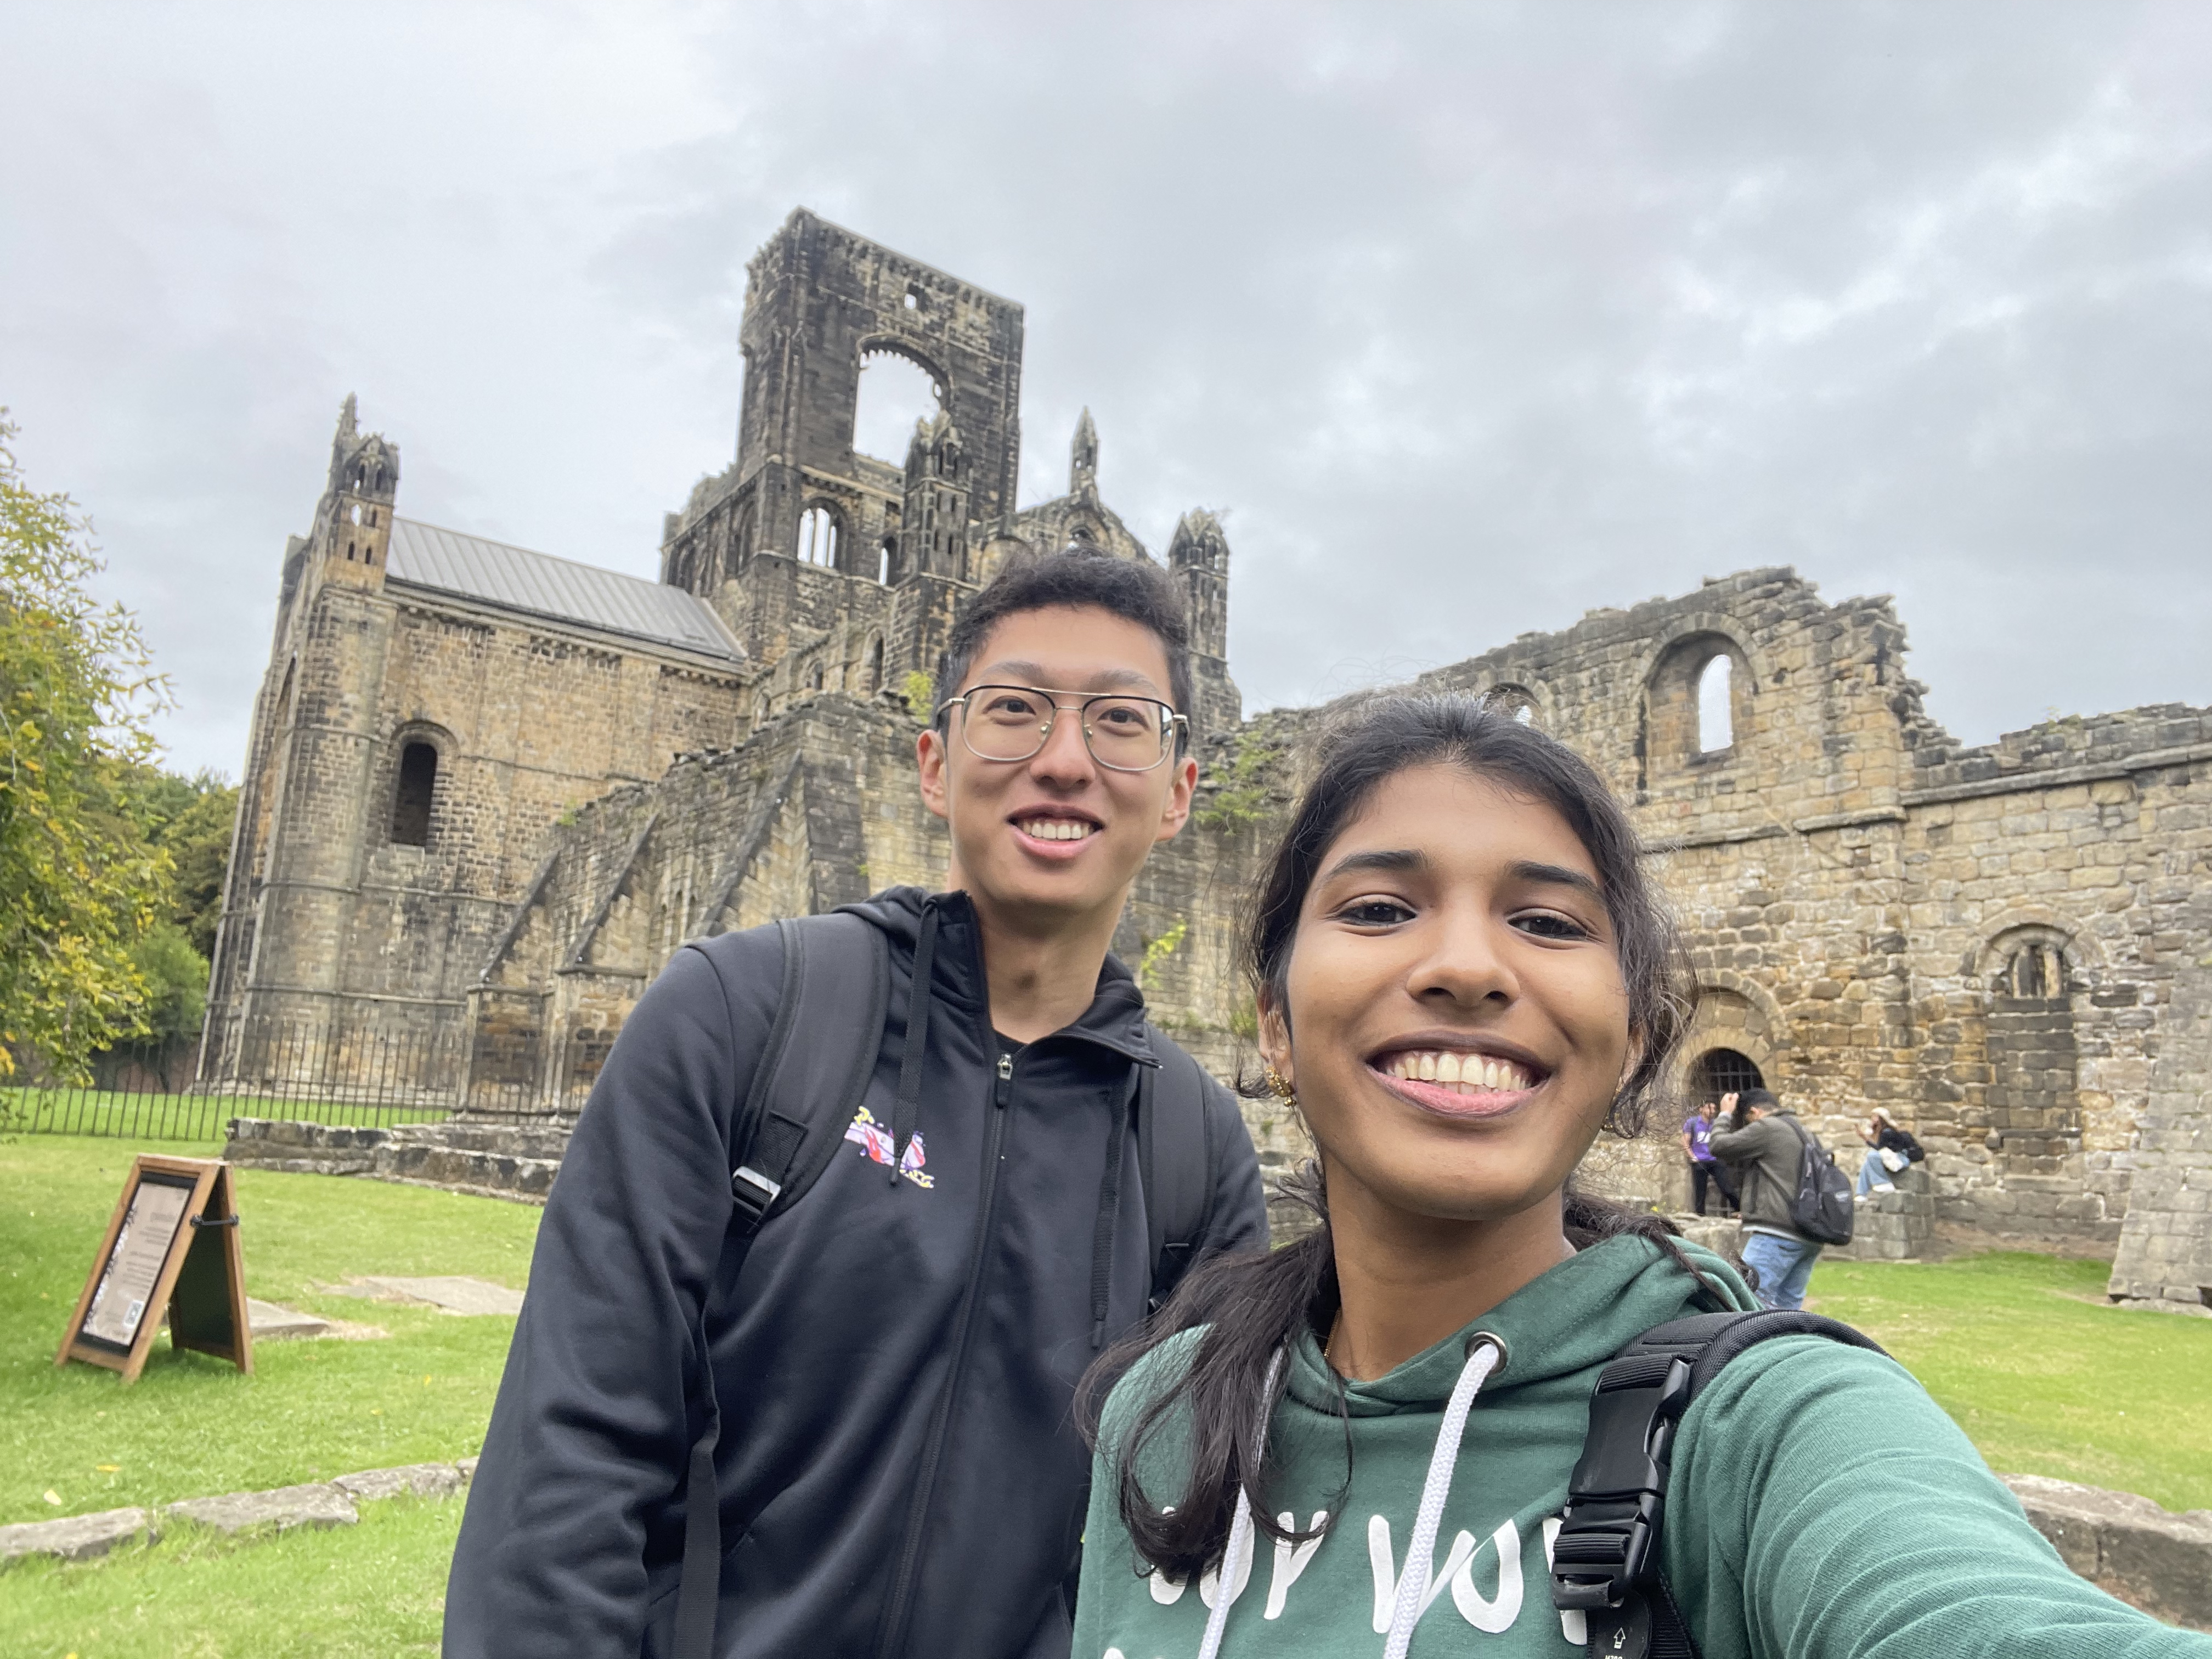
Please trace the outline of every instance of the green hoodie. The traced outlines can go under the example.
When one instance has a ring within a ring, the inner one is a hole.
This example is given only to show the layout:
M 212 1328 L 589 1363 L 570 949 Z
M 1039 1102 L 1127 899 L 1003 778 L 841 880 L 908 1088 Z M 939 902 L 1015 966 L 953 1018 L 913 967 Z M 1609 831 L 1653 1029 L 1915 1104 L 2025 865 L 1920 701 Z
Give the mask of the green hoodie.
M 2212 1655 L 2212 1638 L 2163 1626 L 2072 1575 L 1957 1429 L 1905 1370 L 1882 1356 L 1812 1336 L 1771 1339 L 1730 1364 L 1692 1405 L 1676 1442 L 1663 1530 L 1663 1571 L 1705 1659 L 1900 1659 Z M 1288 1355 L 1286 1394 L 1273 1419 L 1270 1507 L 1301 1528 L 1329 1522 L 1320 1540 L 1293 1547 L 1258 1536 L 1224 1625 L 1222 1658 L 1381 1655 L 1446 1401 L 1480 1330 L 1502 1340 L 1507 1358 L 1481 1384 L 1461 1439 L 1411 1656 L 1561 1656 L 1582 1651 L 1583 1616 L 1552 1607 L 1547 1559 L 1600 1369 L 1647 1328 L 1713 1306 L 1689 1277 L 1645 1240 L 1621 1237 L 1585 1250 L 1546 1273 L 1464 1330 L 1371 1382 L 1344 1384 L 1351 1461 L 1334 1376 L 1310 1332 L 1301 1328 Z M 1073 1659 L 1184 1659 L 1199 1653 L 1217 1583 L 1174 1586 L 1149 1575 L 1119 1519 L 1112 1452 L 1166 1367 L 1187 1364 L 1196 1331 L 1163 1344 L 1114 1389 L 1105 1413 L 1088 1519 Z M 1184 1485 L 1179 1437 L 1171 1427 L 1148 1448 L 1141 1472 L 1154 1502 L 1173 1503 Z M 1737 1310 L 1757 1306 L 1740 1279 L 1715 1255 L 1685 1247 Z

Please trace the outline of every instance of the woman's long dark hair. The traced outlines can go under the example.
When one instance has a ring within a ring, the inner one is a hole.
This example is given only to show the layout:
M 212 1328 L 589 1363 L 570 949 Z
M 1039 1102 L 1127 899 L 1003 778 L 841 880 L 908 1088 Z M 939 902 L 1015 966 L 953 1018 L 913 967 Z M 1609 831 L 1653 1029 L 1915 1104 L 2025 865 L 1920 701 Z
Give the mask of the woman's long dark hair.
M 1449 763 L 1553 807 L 1573 830 L 1596 867 L 1612 926 L 1640 1058 L 1609 1108 L 1605 1129 L 1625 1139 L 1637 1135 L 1687 1023 L 1680 947 L 1670 918 L 1641 870 L 1638 837 L 1606 784 L 1591 766 L 1558 741 L 1462 696 L 1384 696 L 1358 703 L 1323 740 L 1316 773 L 1279 844 L 1245 927 L 1244 967 L 1255 991 L 1279 1010 L 1302 908 L 1322 855 L 1387 780 L 1413 767 Z M 1188 1369 L 1163 1381 L 1112 1449 L 1120 1512 L 1139 1555 L 1171 1579 L 1183 1580 L 1220 1564 L 1240 1490 L 1249 1494 L 1258 1528 L 1276 1540 L 1300 1540 L 1315 1534 L 1281 1528 L 1261 1496 L 1269 1468 L 1264 1435 L 1276 1401 L 1264 1389 L 1272 1360 L 1304 1320 L 1321 1326 L 1338 1302 L 1333 1247 L 1320 1169 L 1310 1163 L 1280 1190 L 1314 1212 L 1318 1224 L 1297 1241 L 1268 1253 L 1218 1259 L 1194 1270 L 1155 1320 L 1102 1355 L 1079 1389 L 1079 1413 L 1094 1438 L 1106 1391 L 1137 1360 L 1176 1332 L 1205 1326 Z M 1663 1219 L 1573 1189 L 1565 1193 L 1565 1234 L 1578 1249 L 1623 1233 L 1644 1237 L 1705 1284 Z M 1154 1503 L 1136 1473 L 1143 1449 L 1178 1413 L 1188 1425 L 1189 1480 L 1170 1506 Z

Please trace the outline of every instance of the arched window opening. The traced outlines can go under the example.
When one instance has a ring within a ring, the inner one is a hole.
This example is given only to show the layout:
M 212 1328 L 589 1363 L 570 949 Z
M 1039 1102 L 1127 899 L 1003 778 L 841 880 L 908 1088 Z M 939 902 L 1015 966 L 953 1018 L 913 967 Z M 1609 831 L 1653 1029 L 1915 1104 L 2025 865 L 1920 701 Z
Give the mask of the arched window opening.
M 892 579 L 896 542 L 894 538 L 885 537 L 881 543 L 878 550 L 878 580 L 881 585 L 889 586 Z
M 2061 1000 L 2066 997 L 2068 973 L 2064 956 L 2059 945 L 2045 941 L 2030 941 L 2016 948 L 2000 975 L 2000 994 L 2021 1000 Z
M 362 511 L 359 504 L 354 504 L 349 510 L 349 515 L 350 522 L 356 526 L 362 525 Z
M 1717 1103 L 1725 1095 L 1766 1086 L 1759 1067 L 1748 1056 L 1730 1048 L 1717 1048 L 1700 1054 L 1690 1069 L 1691 1105 L 1708 1101 Z
M 864 685 L 864 693 L 872 696 L 882 689 L 884 682 L 884 647 L 883 640 L 878 637 L 872 641 L 868 655 Z
M 810 688 L 816 691 L 820 691 L 824 688 L 825 674 L 824 665 L 818 662 L 812 668 L 810 678 Z
M 911 359 L 894 351 L 878 351 L 863 357 L 856 397 L 852 448 L 903 469 L 917 423 L 933 420 L 945 407 L 945 390 L 942 383 Z
M 356 555 L 356 544 L 349 540 L 346 545 L 345 557 L 348 562 L 355 562 Z
M 757 697 L 754 704 L 752 719 L 754 726 L 757 727 L 766 722 L 769 715 L 769 699 L 763 694 Z
M 418 740 L 405 744 L 401 754 L 391 827 L 391 839 L 395 844 L 427 847 L 439 761 L 438 751 L 431 743 Z
M 905 292 L 902 297 L 902 308 L 909 312 L 918 310 L 921 302 L 919 290 L 910 286 Z
M 827 568 L 835 568 L 837 527 L 834 514 L 826 507 L 816 506 L 808 508 L 802 515 L 799 526 L 798 556 L 801 562 Z
M 1697 691 L 1698 751 L 1709 754 L 1731 748 L 1734 742 L 1732 697 L 1732 659 L 1724 651 L 1710 659 L 1699 673 Z

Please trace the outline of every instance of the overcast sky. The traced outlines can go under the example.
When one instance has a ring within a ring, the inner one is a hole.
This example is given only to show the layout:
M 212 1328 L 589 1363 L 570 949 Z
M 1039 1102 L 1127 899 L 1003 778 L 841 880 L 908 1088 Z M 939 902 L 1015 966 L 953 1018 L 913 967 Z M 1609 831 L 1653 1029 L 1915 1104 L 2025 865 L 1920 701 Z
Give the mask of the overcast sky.
M 1188 506 L 1224 510 L 1234 552 L 1231 663 L 1251 710 L 1402 676 L 1749 565 L 1793 564 L 1830 598 L 1894 593 L 1936 717 L 1973 742 L 2046 716 L 2212 697 L 2212 5 L 2102 0 L 1925 3 L 1082 4 L 145 6 L 0 3 L 0 386 L 33 483 L 72 492 L 94 518 L 112 592 L 141 611 L 179 703 L 161 726 L 174 764 L 239 772 L 286 536 L 308 526 L 341 398 L 403 447 L 402 514 L 653 575 L 661 516 L 733 453 L 744 262 L 797 204 L 1026 305 L 1024 501 L 1060 494 L 1079 410 L 1098 420 L 1103 493 L 1157 552 Z

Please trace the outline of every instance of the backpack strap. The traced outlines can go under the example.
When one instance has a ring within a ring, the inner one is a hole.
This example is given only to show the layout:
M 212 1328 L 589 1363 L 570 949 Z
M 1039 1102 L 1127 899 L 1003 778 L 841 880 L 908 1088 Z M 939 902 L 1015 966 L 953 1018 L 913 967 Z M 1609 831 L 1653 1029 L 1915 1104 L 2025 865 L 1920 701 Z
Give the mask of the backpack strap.
M 834 914 L 779 921 L 784 964 L 776 1014 L 731 1133 L 732 1241 L 739 1264 L 766 1216 L 798 1200 L 828 1165 L 865 1093 L 879 1050 L 889 985 L 889 946 L 881 931 L 859 916 Z M 708 1345 L 709 1308 L 702 1305 L 696 1346 L 705 1424 L 690 1452 L 685 1493 L 684 1546 L 672 1644 L 673 1659 L 713 1659 L 721 1553 L 714 1455 L 720 1420 Z
M 1698 1650 L 1661 1573 L 1660 1534 L 1674 1436 L 1686 1407 L 1729 1362 L 1759 1342 L 1784 1334 L 1814 1334 L 1876 1352 L 1885 1352 L 1869 1338 L 1840 1322 L 1796 1310 L 1697 1315 L 1662 1324 L 1633 1340 L 1601 1371 L 1591 1401 L 1589 1424 L 1553 1553 L 1553 1599 L 1557 1608 L 1584 1611 L 1588 1622 L 1587 1653 L 1613 1659 L 1695 1659 Z
M 1137 1066 L 1137 1121 L 1140 1178 L 1146 1212 L 1152 1279 L 1149 1306 L 1153 1312 L 1164 1304 L 1192 1265 L 1206 1230 L 1212 1194 L 1213 1164 L 1206 1088 L 1210 1081 L 1194 1059 L 1170 1042 L 1158 1040 L 1158 1064 Z

